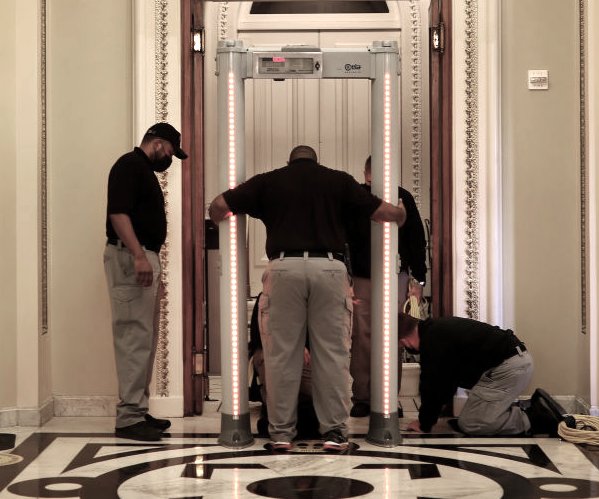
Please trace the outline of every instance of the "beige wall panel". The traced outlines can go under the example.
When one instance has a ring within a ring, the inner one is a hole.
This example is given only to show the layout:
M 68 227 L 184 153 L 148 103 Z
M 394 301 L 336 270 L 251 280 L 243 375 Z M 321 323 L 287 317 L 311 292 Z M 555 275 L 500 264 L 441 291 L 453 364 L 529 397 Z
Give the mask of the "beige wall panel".
M 0 81 L 0 145 L 2 160 L 0 164 L 0 173 L 2 180 L 0 184 L 0 233 L 4 242 L 2 248 L 2 257 L 0 261 L 0 342 L 2 346 L 0 352 L 0 407 L 14 407 L 16 403 L 16 297 L 16 178 L 15 174 L 16 154 L 15 144 L 16 116 L 15 97 L 16 83 L 15 78 L 16 66 L 15 0 L 0 0 L 0 61 L 4 73 Z
M 49 313 L 52 344 L 52 367 L 53 391 L 55 395 L 114 395 L 117 389 L 113 356 L 109 306 L 103 269 L 103 252 L 105 240 L 106 185 L 108 172 L 118 157 L 132 148 L 142 137 L 132 137 L 132 66 L 132 6 L 129 0 L 108 0 L 101 2 L 89 0 L 48 0 L 48 148 L 49 196 Z
M 531 387 L 543 386 L 557 395 L 579 393 L 579 372 L 588 372 L 588 362 L 581 355 L 579 347 L 584 338 L 581 333 L 580 302 L 581 297 L 580 256 L 579 103 L 578 34 L 577 1 L 557 0 L 507 0 L 502 3 L 503 42 L 502 51 L 502 98 L 504 171 L 505 249 L 505 267 L 511 274 L 505 291 L 507 302 L 514 301 L 513 327 L 527 343 L 535 360 L 535 373 Z M 527 72 L 531 69 L 547 69 L 549 73 L 549 90 L 530 91 L 527 87 Z
M 586 0 L 585 5 L 589 20 L 586 24 L 586 65 L 587 119 L 588 139 L 586 151 L 587 155 L 587 163 L 589 200 L 588 207 L 588 266 L 587 270 L 588 278 L 588 339 L 581 347 L 580 358 L 584 361 L 585 355 L 589 360 L 589 368 L 587 372 L 580 370 L 582 394 L 587 385 L 590 395 L 587 400 L 591 403 L 592 415 L 599 415 L 599 340 L 598 336 L 599 330 L 598 310 L 599 306 L 597 294 L 599 287 L 599 247 L 598 243 L 599 225 L 599 207 L 598 203 L 599 183 L 599 109 L 599 37 L 599 4 L 593 0 Z

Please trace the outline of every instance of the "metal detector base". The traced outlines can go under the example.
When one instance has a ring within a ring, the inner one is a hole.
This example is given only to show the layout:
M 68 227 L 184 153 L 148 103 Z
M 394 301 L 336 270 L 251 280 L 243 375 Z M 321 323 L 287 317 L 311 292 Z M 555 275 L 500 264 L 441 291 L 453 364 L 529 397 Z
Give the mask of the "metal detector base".
M 365 441 L 378 446 L 387 447 L 393 447 L 401 444 L 402 440 L 399 427 L 399 421 L 397 412 L 391 414 L 386 417 L 380 413 L 370 412 L 369 430 Z
M 229 448 L 242 448 L 250 446 L 255 442 L 251 432 L 250 425 L 250 417 L 248 412 L 239 416 L 238 418 L 234 419 L 232 415 L 225 414 L 221 414 L 221 432 L 218 439 L 218 443 L 223 446 Z

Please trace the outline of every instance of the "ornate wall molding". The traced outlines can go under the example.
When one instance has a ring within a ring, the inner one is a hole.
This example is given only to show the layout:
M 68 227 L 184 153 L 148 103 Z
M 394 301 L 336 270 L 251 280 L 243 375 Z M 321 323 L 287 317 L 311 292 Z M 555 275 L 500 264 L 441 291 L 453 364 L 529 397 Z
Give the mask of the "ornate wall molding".
M 219 41 L 226 39 L 229 31 L 229 2 L 219 2 L 217 34 Z
M 465 147 L 466 151 L 465 164 L 465 210 L 466 247 L 465 260 L 465 293 L 466 313 L 468 317 L 478 319 L 480 302 L 479 291 L 479 228 L 478 224 L 479 216 L 479 165 L 478 104 L 478 0 L 466 0 L 465 5 L 465 82 L 466 86 L 465 105 Z
M 41 301 L 40 308 L 41 322 L 40 326 L 41 334 L 46 334 L 48 329 L 48 214 L 47 161 L 47 46 L 46 42 L 47 26 L 47 0 L 42 0 L 40 4 L 40 104 L 41 108 L 40 117 L 41 121 L 40 146 L 40 232 L 41 254 L 40 270 L 41 278 Z
M 167 121 L 168 115 L 168 0 L 155 0 L 155 117 L 158 122 Z M 169 364 L 168 360 L 169 352 L 169 285 L 169 235 L 167 231 L 167 239 L 160 253 L 160 257 L 162 272 L 161 279 L 163 294 L 160 300 L 160 305 L 158 331 L 159 335 L 156 352 L 156 395 L 161 396 L 169 396 Z M 168 172 L 157 174 L 165 199 L 165 207 L 168 215 Z
M 580 184 L 581 202 L 580 206 L 581 214 L 580 233 L 581 241 L 581 332 L 586 335 L 587 331 L 587 320 L 588 316 L 587 309 L 587 245 L 588 224 L 587 223 L 587 211 L 588 207 L 587 198 L 588 191 L 587 180 L 588 176 L 587 165 L 587 125 L 586 120 L 588 105 L 586 91 L 586 9 L 585 0 L 579 0 L 578 4 L 579 26 L 579 53 L 580 60 L 579 64 L 580 78 Z
M 413 182 L 412 193 L 418 209 L 421 209 L 421 202 L 422 156 L 422 151 L 423 145 L 422 138 L 423 116 L 422 75 L 422 47 L 420 1 L 416 0 L 410 0 L 409 7 L 409 11 L 410 35 L 411 39 L 410 46 L 410 59 L 411 71 L 410 80 L 412 97 L 411 128 L 411 154 L 412 174 Z

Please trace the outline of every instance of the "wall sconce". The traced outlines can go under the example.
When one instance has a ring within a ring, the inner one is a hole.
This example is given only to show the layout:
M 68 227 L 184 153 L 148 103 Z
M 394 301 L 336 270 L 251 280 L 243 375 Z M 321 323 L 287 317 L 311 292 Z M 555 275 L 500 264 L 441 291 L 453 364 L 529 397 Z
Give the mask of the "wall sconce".
M 205 41 L 204 30 L 203 28 L 201 29 L 196 29 L 192 30 L 193 44 L 193 52 L 203 54 L 205 50 L 204 41 Z

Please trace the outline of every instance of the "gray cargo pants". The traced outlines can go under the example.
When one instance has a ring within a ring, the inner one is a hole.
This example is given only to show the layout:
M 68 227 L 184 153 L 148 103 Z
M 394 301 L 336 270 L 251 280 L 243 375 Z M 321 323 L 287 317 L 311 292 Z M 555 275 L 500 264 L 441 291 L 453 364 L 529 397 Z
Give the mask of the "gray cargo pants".
M 308 330 L 311 355 L 313 401 L 322 434 L 337 428 L 343 435 L 347 435 L 346 423 L 349 416 L 350 398 L 349 352 L 351 337 L 352 303 L 350 282 L 345 265 L 337 260 L 326 258 L 309 258 L 305 256 L 272 259 L 263 275 L 263 293 L 259 301 L 261 338 L 264 351 L 269 421 L 269 432 L 273 441 L 291 441 L 297 434 L 296 427 L 298 395 L 302 378 L 303 354 Z
M 458 425 L 463 432 L 470 435 L 517 435 L 530 430 L 530 421 L 524 412 L 517 406 L 511 404 L 522 394 L 530 382 L 533 372 L 533 362 L 529 352 L 525 351 L 520 354 L 512 356 L 497 366 L 484 372 L 477 384 L 469 392 L 468 399 L 461 412 L 458 419 Z
M 146 255 L 153 268 L 153 284 L 147 287 L 140 286 L 136 281 L 133 256 L 126 247 L 107 244 L 104 254 L 104 264 L 111 304 L 113 338 L 120 399 L 117 405 L 116 428 L 122 428 L 144 420 L 144 416 L 148 412 L 149 388 L 156 347 L 160 292 L 160 262 L 158 253 L 146 250 Z

